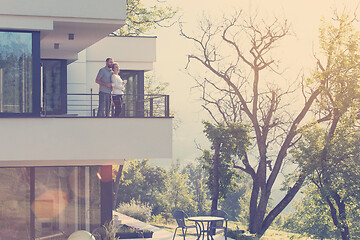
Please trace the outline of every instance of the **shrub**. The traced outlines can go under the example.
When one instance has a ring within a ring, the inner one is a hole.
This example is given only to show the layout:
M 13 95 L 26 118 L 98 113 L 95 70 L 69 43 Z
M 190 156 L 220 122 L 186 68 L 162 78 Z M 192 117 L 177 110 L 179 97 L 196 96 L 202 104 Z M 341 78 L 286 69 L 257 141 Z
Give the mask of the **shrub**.
M 160 214 L 158 215 L 153 215 L 152 218 L 152 222 L 155 223 L 165 223 L 165 221 L 164 217 Z
M 165 213 L 165 212 L 157 215 L 153 215 L 152 218 L 152 222 L 156 223 L 165 224 L 169 224 L 169 222 L 173 222 L 174 219 L 173 218 L 171 213 Z
M 236 240 L 251 240 L 255 239 L 255 236 L 251 235 L 245 234 L 245 231 L 243 230 L 234 230 L 228 229 L 227 236 Z
M 148 203 L 141 203 L 140 201 L 136 201 L 133 199 L 131 199 L 130 203 L 120 203 L 117 209 L 118 212 L 134 218 L 144 222 L 148 222 L 151 220 L 151 216 L 152 208 Z

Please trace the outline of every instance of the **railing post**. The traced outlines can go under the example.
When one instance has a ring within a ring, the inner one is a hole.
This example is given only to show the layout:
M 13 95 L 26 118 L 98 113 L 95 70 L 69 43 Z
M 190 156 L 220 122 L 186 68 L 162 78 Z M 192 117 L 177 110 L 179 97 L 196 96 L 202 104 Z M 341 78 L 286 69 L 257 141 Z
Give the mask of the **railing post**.
M 169 95 L 165 95 L 165 117 L 169 117 L 170 113 L 169 100 Z
M 91 95 L 91 100 L 90 107 L 91 105 L 90 113 L 92 117 L 94 117 L 92 103 L 92 88 L 90 89 Z
M 150 103 L 149 101 L 150 105 L 150 117 L 153 117 L 153 98 L 150 98 Z

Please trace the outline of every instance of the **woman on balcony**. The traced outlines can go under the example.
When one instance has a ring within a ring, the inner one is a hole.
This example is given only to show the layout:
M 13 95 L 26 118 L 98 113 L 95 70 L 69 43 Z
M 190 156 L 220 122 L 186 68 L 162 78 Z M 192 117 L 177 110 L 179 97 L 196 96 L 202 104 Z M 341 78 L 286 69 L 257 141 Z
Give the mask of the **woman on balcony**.
M 113 74 L 111 78 L 112 84 L 112 97 L 115 107 L 115 112 L 113 117 L 119 117 L 121 112 L 122 99 L 122 95 L 125 89 L 126 79 L 124 82 L 119 75 L 119 64 L 115 62 L 112 67 L 113 71 Z

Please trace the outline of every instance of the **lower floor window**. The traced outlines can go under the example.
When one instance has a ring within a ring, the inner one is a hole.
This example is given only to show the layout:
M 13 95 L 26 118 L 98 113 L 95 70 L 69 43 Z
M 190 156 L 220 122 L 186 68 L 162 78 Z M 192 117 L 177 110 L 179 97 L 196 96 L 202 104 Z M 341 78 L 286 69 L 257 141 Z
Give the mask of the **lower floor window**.
M 100 182 L 97 176 L 98 166 L 85 167 L 40 167 L 18 168 L 0 168 L 0 179 L 1 183 L 0 190 L 0 239 L 4 239 L 11 240 L 41 238 L 53 236 L 57 239 L 66 239 L 72 233 L 78 230 L 84 230 L 91 231 L 101 224 Z

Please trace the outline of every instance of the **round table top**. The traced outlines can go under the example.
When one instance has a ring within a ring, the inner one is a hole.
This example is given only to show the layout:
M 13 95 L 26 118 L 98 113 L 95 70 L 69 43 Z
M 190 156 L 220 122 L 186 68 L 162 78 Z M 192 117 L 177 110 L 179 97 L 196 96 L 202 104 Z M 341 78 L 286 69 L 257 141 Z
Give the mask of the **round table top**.
M 193 221 L 209 222 L 214 221 L 220 221 L 225 219 L 221 217 L 209 216 L 198 216 L 196 217 L 189 217 L 188 220 Z

